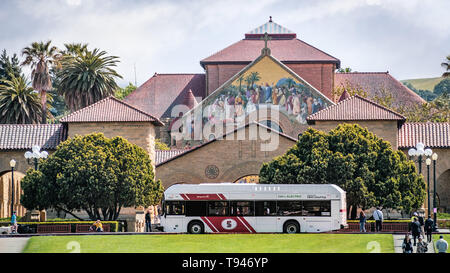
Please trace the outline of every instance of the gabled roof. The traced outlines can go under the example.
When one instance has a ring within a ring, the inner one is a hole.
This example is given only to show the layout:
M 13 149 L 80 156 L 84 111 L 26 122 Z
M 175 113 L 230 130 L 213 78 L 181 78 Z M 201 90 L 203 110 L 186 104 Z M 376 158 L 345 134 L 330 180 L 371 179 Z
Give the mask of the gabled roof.
M 189 91 L 192 90 L 193 97 L 198 97 L 205 98 L 206 88 L 205 74 L 156 74 L 126 97 L 124 101 L 136 106 L 145 111 L 154 115 L 158 118 L 169 118 L 173 117 L 171 112 L 174 106 L 182 104 L 184 99 Z M 178 117 L 178 112 L 173 114 Z
M 271 54 L 283 63 L 335 63 L 338 69 L 340 66 L 340 60 L 324 52 L 301 40 L 294 38 L 296 39 L 273 39 L 268 41 L 268 46 L 271 50 Z M 233 63 L 242 64 L 247 64 L 251 62 L 259 56 L 263 47 L 264 49 L 264 41 L 257 39 L 244 39 L 235 43 L 200 61 L 203 68 L 207 64 Z
M 347 121 L 370 120 L 390 120 L 405 121 L 405 117 L 393 111 L 370 100 L 357 95 L 344 100 L 335 105 L 332 105 L 316 113 L 311 115 L 306 118 L 309 124 L 311 124 L 315 121 Z
M 422 142 L 427 148 L 450 148 L 450 123 L 436 123 L 428 122 L 426 123 L 406 123 L 402 125 L 398 132 L 398 148 L 410 148 L 415 147 L 418 142 Z
M 272 128 L 256 122 L 251 122 L 225 133 L 222 135 L 190 149 L 187 149 L 180 153 L 177 152 L 173 153 L 173 156 L 167 158 L 163 161 L 156 163 L 156 167 L 160 166 L 173 160 L 180 157 L 199 149 L 216 141 L 225 139 L 227 136 L 235 133 L 240 130 L 244 129 L 250 126 L 251 125 L 262 127 L 270 131 L 279 135 L 295 142 L 298 140 L 286 134 L 280 132 Z M 181 150 L 176 150 L 179 151 L 183 151 Z
M 186 105 L 189 109 L 191 109 L 195 107 L 198 103 L 195 98 L 191 89 L 189 89 L 189 90 L 185 95 L 185 96 L 182 101 L 182 104 Z
M 77 122 L 151 122 L 158 127 L 163 125 L 160 120 L 149 114 L 127 103 L 112 96 L 110 96 L 93 104 L 72 113 L 60 119 L 60 122 L 74 123 Z
M 335 88 L 342 87 L 360 88 L 367 92 L 369 98 L 384 95 L 380 92 L 384 90 L 391 93 L 393 98 L 393 103 L 395 106 L 406 105 L 405 106 L 422 104 L 426 102 L 418 95 L 393 77 L 387 72 L 350 72 L 348 73 L 335 73 Z
M 64 141 L 67 137 L 67 133 L 63 124 L 0 124 L 0 150 L 18 150 L 32 149 L 32 145 L 38 145 L 45 150 L 54 150 L 60 142 Z

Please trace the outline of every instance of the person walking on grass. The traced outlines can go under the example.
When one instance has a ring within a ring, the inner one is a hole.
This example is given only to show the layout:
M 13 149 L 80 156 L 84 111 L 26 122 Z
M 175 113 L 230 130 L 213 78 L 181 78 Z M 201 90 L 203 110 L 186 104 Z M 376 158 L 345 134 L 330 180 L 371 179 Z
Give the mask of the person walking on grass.
M 443 235 L 440 235 L 440 239 L 436 242 L 436 248 L 438 251 L 438 253 L 446 253 L 446 252 L 448 248 L 448 243 L 444 240 Z
M 427 243 L 423 241 L 421 237 L 419 237 L 417 245 L 416 253 L 426 253 L 428 250 L 428 245 Z
M 403 253 L 412 253 L 413 249 L 412 243 L 410 238 L 408 234 L 406 234 L 403 242 L 402 247 Z
M 432 242 L 432 234 L 434 226 L 434 221 L 430 215 L 426 221 L 425 220 L 424 229 L 427 236 L 427 241 L 428 243 Z
M 416 240 L 419 236 L 420 238 L 420 230 L 421 232 L 420 224 L 417 218 L 415 218 L 413 223 L 411 225 L 411 231 L 413 238 L 414 242 L 414 246 L 416 246 Z
M 366 222 L 366 216 L 364 212 L 364 211 L 361 210 L 359 218 L 360 226 L 360 232 L 366 232 L 365 226 Z
M 150 232 L 152 231 L 151 224 L 151 217 L 150 208 L 145 215 L 145 222 L 146 232 Z
M 378 232 L 382 231 L 382 228 L 383 214 L 379 207 L 377 207 L 373 214 L 374 220 L 375 218 L 376 226 L 376 231 Z

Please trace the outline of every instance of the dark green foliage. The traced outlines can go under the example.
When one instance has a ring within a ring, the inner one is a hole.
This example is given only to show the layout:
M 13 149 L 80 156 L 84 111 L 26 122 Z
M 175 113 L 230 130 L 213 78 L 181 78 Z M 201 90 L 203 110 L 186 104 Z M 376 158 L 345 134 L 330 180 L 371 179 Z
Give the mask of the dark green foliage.
M 117 89 L 115 92 L 114 96 L 119 99 L 123 99 L 136 89 L 137 87 L 131 83 L 129 83 L 126 87 Z
M 22 73 L 18 58 L 16 54 L 15 54 L 11 57 L 8 56 L 5 49 L 4 49 L 1 56 L 0 57 L 0 80 L 3 79 L 8 80 L 12 80 L 13 77 L 20 77 L 21 73 Z
M 155 181 L 152 164 L 145 150 L 120 137 L 110 139 L 99 133 L 82 136 L 76 136 L 60 144 L 55 152 L 46 160 L 41 163 L 39 171 L 30 170 L 22 181 L 23 195 L 20 202 L 28 209 L 40 209 L 55 208 L 75 216 L 74 211 L 81 209 L 85 210 L 89 215 L 90 219 L 116 220 L 119 215 L 121 208 L 141 206 L 145 207 L 159 203 L 163 190 L 160 180 Z
M 401 83 L 413 91 L 421 97 L 428 102 L 433 101 L 438 95 L 428 90 L 426 90 L 416 89 L 411 83 L 407 82 L 403 82 Z
M 434 92 L 437 96 L 444 95 L 450 95 L 450 77 L 447 77 L 438 83 L 434 88 Z
M 273 184 L 335 184 L 347 191 L 347 206 L 368 208 L 375 206 L 381 206 L 387 208 L 402 209 L 406 211 L 420 207 L 423 203 L 425 196 L 425 183 L 423 178 L 417 174 L 414 163 L 406 158 L 405 154 L 400 151 L 394 151 L 388 142 L 382 140 L 366 129 L 354 124 L 341 124 L 328 134 L 311 128 L 304 133 L 296 144 L 283 155 L 275 158 L 270 162 L 264 163 L 260 171 L 260 183 Z
M 5 80 L 7 79 L 0 80 L 0 123 L 5 124 L 31 124 L 38 123 L 41 119 L 42 113 L 42 109 L 38 93 L 33 90 L 28 84 L 24 76 L 22 75 L 17 78 L 14 74 L 10 74 L 10 80 Z

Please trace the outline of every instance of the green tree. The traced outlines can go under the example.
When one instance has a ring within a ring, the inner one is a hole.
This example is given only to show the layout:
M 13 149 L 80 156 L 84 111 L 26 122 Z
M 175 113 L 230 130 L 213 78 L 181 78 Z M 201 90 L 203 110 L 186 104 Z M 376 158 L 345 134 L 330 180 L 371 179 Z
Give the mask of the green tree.
M 112 68 L 117 66 L 119 59 L 117 56 L 107 56 L 105 51 L 101 51 L 97 48 L 92 51 L 83 51 L 75 56 L 65 55 L 62 61 L 62 67 L 57 73 L 59 83 L 58 88 L 59 93 L 65 96 L 66 105 L 72 112 L 85 107 L 111 95 L 119 88 L 114 78 L 123 78 Z
M 170 150 L 170 147 L 165 143 L 160 141 L 162 140 L 159 139 L 155 139 L 155 149 L 158 150 Z
M 117 89 L 115 92 L 114 96 L 119 99 L 123 99 L 136 89 L 137 87 L 130 82 L 126 87 Z
M 38 94 L 28 84 L 23 74 L 17 78 L 14 74 L 10 74 L 10 80 L 5 80 L 7 79 L 0 80 L 0 123 L 5 124 L 31 124 L 38 123 L 41 119 L 42 109 Z
M 348 73 L 352 72 L 352 69 L 349 67 L 345 67 L 347 68 L 340 68 L 339 67 L 338 72 L 343 73 Z
M 445 62 L 441 63 L 441 67 L 442 66 L 444 67 L 446 71 L 444 72 L 442 76 L 445 77 L 449 77 L 450 75 L 450 56 L 449 54 L 446 58 Z
M 44 113 L 42 116 L 42 122 L 43 124 L 47 123 L 47 92 L 52 89 L 52 83 L 50 73 L 50 68 L 54 66 L 58 66 L 59 64 L 60 55 L 59 51 L 56 46 L 51 46 L 51 42 L 50 40 L 46 42 L 33 42 L 30 47 L 25 47 L 22 51 L 22 55 L 25 56 L 25 60 L 23 61 L 22 65 L 27 65 L 31 66 L 32 71 L 31 76 L 32 82 L 32 86 L 34 89 L 39 91 L 41 98 L 42 113 Z
M 450 77 L 447 77 L 440 81 L 434 88 L 433 93 L 434 93 L 438 96 L 443 95 L 450 95 Z
M 421 207 L 425 198 L 425 183 L 423 178 L 416 172 L 416 168 L 413 162 L 407 159 L 406 155 L 400 151 L 394 151 L 388 142 L 384 141 L 366 129 L 354 124 L 340 124 L 328 134 L 311 128 L 301 136 L 296 144 L 283 155 L 276 157 L 270 162 L 264 163 L 260 171 L 260 183 L 271 184 L 335 184 L 347 191 L 347 212 L 352 208 L 350 218 L 356 218 L 356 207 L 369 208 L 375 206 L 381 206 L 385 208 L 401 209 L 407 211 Z
M 22 72 L 21 69 L 17 55 L 15 53 L 12 57 L 8 56 L 6 50 L 4 49 L 1 56 L 0 57 L 0 79 L 12 80 L 12 76 L 10 76 L 11 74 L 16 78 L 20 77 Z
M 90 219 L 116 220 L 123 207 L 133 207 L 153 205 L 159 203 L 164 189 L 160 181 L 155 181 L 152 163 L 146 151 L 142 148 L 129 142 L 121 137 L 107 138 L 100 133 L 83 136 L 76 136 L 67 140 L 59 145 L 54 153 L 40 163 L 39 171 L 29 170 L 22 181 L 23 194 L 20 202 L 28 209 L 44 209 L 53 208 L 70 214 L 79 219 L 76 214 L 76 210 L 85 210 L 88 214 Z

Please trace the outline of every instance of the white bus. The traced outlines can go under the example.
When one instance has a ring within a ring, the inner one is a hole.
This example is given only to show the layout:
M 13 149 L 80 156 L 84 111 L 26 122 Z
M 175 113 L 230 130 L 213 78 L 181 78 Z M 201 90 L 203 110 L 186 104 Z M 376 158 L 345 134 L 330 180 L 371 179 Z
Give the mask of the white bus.
M 346 193 L 339 186 L 328 184 L 256 184 L 210 183 L 208 184 L 178 184 L 170 186 L 164 193 L 163 208 L 161 219 L 161 226 L 165 232 L 185 232 L 197 234 L 202 233 L 232 232 L 241 233 L 272 232 L 297 233 L 302 232 L 323 232 L 341 229 L 346 226 Z

